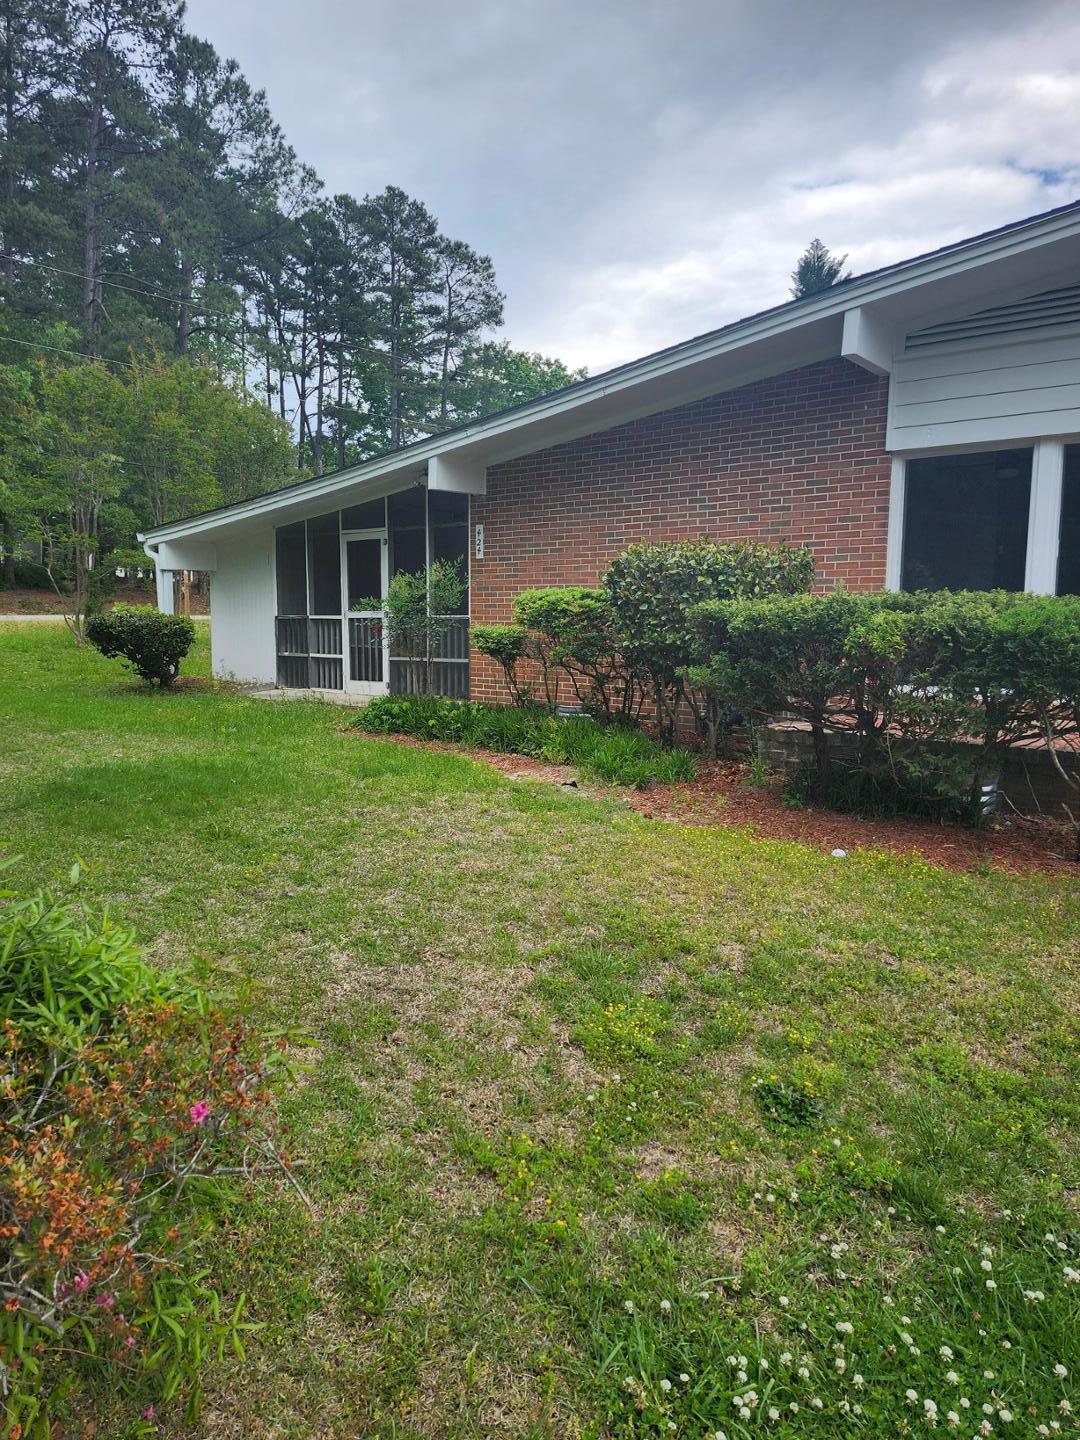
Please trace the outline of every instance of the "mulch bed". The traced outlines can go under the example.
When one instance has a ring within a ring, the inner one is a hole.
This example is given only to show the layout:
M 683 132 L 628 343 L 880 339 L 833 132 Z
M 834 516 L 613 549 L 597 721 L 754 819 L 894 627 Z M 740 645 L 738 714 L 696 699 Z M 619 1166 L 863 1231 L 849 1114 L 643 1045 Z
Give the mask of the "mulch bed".
M 690 782 L 638 791 L 614 790 L 632 809 L 649 818 L 683 824 L 746 827 L 762 838 L 792 840 L 823 851 L 868 849 L 917 856 L 930 863 L 961 871 L 989 866 L 1015 873 L 1046 872 L 1080 877 L 1080 866 L 1073 858 L 1075 842 L 1069 826 L 1046 819 L 1004 814 L 986 828 L 976 829 L 913 818 L 862 818 L 812 806 L 794 808 L 783 802 L 783 779 L 777 775 L 762 787 L 748 784 L 748 767 L 741 762 L 699 762 L 698 776 Z M 379 736 L 402 744 L 466 755 L 514 779 L 542 780 L 597 791 L 602 788 L 581 780 L 571 767 L 547 764 L 527 757 L 401 736 Z

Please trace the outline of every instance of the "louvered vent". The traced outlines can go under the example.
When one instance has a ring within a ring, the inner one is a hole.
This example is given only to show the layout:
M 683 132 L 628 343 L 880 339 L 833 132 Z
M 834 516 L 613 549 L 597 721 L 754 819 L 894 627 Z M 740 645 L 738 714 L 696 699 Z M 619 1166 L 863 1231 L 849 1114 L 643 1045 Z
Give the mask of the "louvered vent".
M 905 348 L 906 352 L 919 351 L 951 343 L 970 342 L 997 335 L 1060 327 L 1080 323 L 1080 284 L 1037 294 L 1011 304 L 993 307 L 956 320 L 925 328 L 906 337 Z

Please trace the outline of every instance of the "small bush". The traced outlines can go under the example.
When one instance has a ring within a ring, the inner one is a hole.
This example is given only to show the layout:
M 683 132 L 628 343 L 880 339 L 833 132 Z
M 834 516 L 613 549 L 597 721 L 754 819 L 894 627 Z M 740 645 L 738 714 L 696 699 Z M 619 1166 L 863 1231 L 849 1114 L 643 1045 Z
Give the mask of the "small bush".
M 198 1408 L 198 1371 L 207 1355 L 242 1349 L 241 1306 L 227 1312 L 183 1256 L 198 1211 L 220 1169 L 282 1167 L 267 1133 L 266 1115 L 276 1050 L 237 1014 L 226 1015 L 185 978 L 149 967 L 130 935 L 66 897 L 39 893 L 22 899 L 5 894 L 0 905 L 0 1220 L 0 1385 L 5 1397 L 5 1434 L 49 1434 L 55 1404 L 84 1376 L 117 1388 L 134 1407 L 187 1395 L 189 1416 Z
M 504 753 L 520 754 L 558 764 L 571 764 L 602 782 L 643 788 L 652 783 L 671 783 L 692 779 L 696 769 L 694 758 L 686 749 L 667 749 L 637 730 L 613 725 L 604 725 L 583 716 L 562 720 L 540 705 L 506 707 L 432 697 L 383 696 L 371 700 L 352 722 L 354 727 L 373 734 L 395 734 L 467 744 Z
M 152 606 L 118 606 L 111 611 L 94 615 L 87 621 L 86 633 L 92 644 L 107 658 L 121 657 L 146 683 L 169 686 L 179 673 L 180 661 L 188 654 L 195 637 L 194 623 L 187 617 L 164 614 Z
M 528 632 L 524 626 L 518 625 L 493 624 L 472 626 L 470 634 L 471 644 L 476 651 L 494 660 L 501 667 L 513 704 L 525 703 L 528 698 L 527 690 L 518 677 L 518 665 L 525 655 Z

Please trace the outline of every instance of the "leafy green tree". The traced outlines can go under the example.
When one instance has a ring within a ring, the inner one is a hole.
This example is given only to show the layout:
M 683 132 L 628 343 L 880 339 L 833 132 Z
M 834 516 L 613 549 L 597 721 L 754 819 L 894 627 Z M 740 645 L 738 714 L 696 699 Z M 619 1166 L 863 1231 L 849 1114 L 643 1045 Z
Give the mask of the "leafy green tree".
M 445 640 L 453 623 L 452 617 L 459 612 L 465 589 L 465 581 L 458 564 L 438 559 L 425 569 L 413 573 L 400 571 L 390 580 L 382 608 L 391 649 L 406 658 L 410 673 L 412 694 L 431 694 L 434 690 L 434 665 L 441 642 Z
M 534 353 L 515 350 L 507 342 L 484 341 L 466 346 L 456 369 L 451 393 L 453 409 L 450 418 L 453 423 L 465 423 L 564 388 L 587 377 L 586 368 L 570 369 L 559 360 Z
M 441 307 L 434 327 L 438 345 L 438 424 L 444 428 L 450 423 L 451 387 L 457 380 L 462 359 L 483 331 L 497 327 L 502 323 L 504 296 L 496 284 L 493 264 L 489 257 L 479 255 L 464 242 L 443 239 L 438 247 L 437 278 Z
M 100 552 L 103 514 L 108 503 L 120 495 L 123 487 L 123 465 L 118 443 L 124 402 L 123 383 L 103 362 L 93 362 L 43 372 L 40 395 L 42 452 L 41 463 L 23 492 L 22 509 L 35 517 L 51 578 L 58 558 L 67 561 L 72 579 L 71 593 L 67 598 L 71 613 L 70 624 L 80 644 L 83 638 L 94 564 Z M 57 594 L 65 593 L 60 583 L 54 578 Z
M 842 271 L 848 255 L 834 256 L 820 238 L 813 238 L 791 274 L 793 298 L 799 299 L 827 289 L 839 282 L 850 278 L 850 272 L 845 276 Z

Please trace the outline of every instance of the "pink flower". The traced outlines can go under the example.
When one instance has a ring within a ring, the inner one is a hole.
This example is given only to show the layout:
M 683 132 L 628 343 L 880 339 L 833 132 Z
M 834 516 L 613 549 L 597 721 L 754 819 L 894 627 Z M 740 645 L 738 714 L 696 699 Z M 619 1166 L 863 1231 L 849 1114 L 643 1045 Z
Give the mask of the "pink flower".
M 90 1286 L 90 1279 L 86 1272 L 79 1270 L 76 1274 L 73 1281 L 74 1289 L 80 1293 L 84 1292 Z
M 98 1295 L 95 1299 L 94 1304 L 99 1307 L 104 1308 L 112 1307 L 115 1303 L 115 1296 L 110 1294 L 108 1295 Z
M 155 1409 L 153 1405 L 151 1405 L 141 1413 L 141 1418 L 145 1420 L 150 1420 L 154 1418 L 155 1414 Z
M 196 1126 L 200 1125 L 207 1119 L 211 1112 L 211 1107 L 207 1101 L 199 1101 L 191 1106 L 189 1111 L 192 1122 Z

